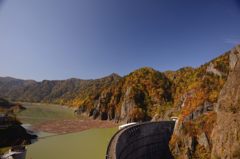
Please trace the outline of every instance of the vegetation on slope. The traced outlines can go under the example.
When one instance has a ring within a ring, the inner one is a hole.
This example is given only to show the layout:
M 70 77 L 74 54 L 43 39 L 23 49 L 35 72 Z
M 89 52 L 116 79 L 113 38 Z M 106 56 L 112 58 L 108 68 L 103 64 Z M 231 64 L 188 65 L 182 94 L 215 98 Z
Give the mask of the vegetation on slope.
M 191 68 L 189 67 L 183 68 L 177 71 L 170 71 L 162 73 L 151 68 L 146 67 L 137 70 L 124 77 L 113 74 L 105 78 L 94 80 L 87 80 L 71 79 L 59 81 L 49 81 L 45 80 L 41 82 L 19 80 L 11 78 L 0 78 L 0 96 L 19 101 L 32 102 L 40 102 L 51 103 L 74 106 L 80 109 L 76 112 L 82 114 L 86 114 L 95 118 L 115 120 L 134 121 L 149 120 L 154 117 L 163 118 L 167 118 L 173 115 L 181 114 L 183 117 L 188 115 L 200 105 L 207 101 L 212 103 L 216 102 L 219 93 L 227 77 L 229 68 L 228 59 L 228 53 L 225 54 L 198 68 Z
M 176 158 L 186 158 L 186 156 L 190 158 L 210 158 L 211 143 L 210 139 L 213 126 L 216 122 L 216 113 L 213 111 L 214 107 L 214 103 L 216 103 L 220 92 L 227 79 L 229 71 L 229 51 L 221 56 L 215 59 L 210 62 L 205 64 L 200 67 L 195 69 L 189 68 L 182 69 L 176 72 L 167 74 L 172 81 L 174 86 L 173 94 L 175 106 L 179 112 L 179 121 L 175 132 L 173 136 L 170 144 L 173 152 Z
M 171 85 L 169 81 L 164 74 L 157 71 L 151 68 L 146 67 L 135 71 L 124 77 L 116 84 L 108 88 L 104 89 L 101 93 L 94 96 L 88 98 L 80 107 L 80 113 L 87 112 L 91 112 L 88 114 L 96 119 L 99 115 L 102 120 L 110 119 L 131 121 L 135 121 L 148 120 L 159 110 L 161 106 L 166 105 L 172 101 L 171 92 Z
M 59 104 L 65 104 L 71 106 L 78 106 L 83 100 L 89 96 L 94 93 L 100 92 L 104 88 L 108 87 L 119 80 L 121 77 L 115 74 L 111 75 L 101 79 L 93 80 L 86 80 L 72 79 L 55 81 L 51 81 L 45 80 L 41 82 L 20 80 L 7 77 L 5 78 L 0 78 L 0 96 L 8 99 L 13 101 L 34 102 L 41 102 Z
M 167 77 L 169 78 L 172 83 L 172 90 L 174 107 L 179 108 L 182 112 L 182 116 L 186 116 L 200 105 L 204 104 L 205 100 L 212 103 L 216 103 L 219 93 L 223 86 L 227 78 L 228 73 L 229 69 L 229 61 L 228 57 L 229 53 L 223 55 L 200 67 L 195 69 L 189 67 L 183 68 L 175 72 L 166 72 Z M 220 75 L 216 74 L 210 71 L 207 71 L 209 66 L 211 65 L 222 74 Z

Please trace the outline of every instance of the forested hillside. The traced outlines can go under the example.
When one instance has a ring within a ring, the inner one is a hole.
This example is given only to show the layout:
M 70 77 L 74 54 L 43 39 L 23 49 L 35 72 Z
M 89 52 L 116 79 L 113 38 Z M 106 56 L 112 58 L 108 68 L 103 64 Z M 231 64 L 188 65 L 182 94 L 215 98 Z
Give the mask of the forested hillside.
M 70 79 L 66 80 L 52 81 L 45 80 L 41 82 L 37 82 L 32 80 L 20 80 L 12 78 L 0 78 L 0 96 L 13 101 L 36 102 L 62 104 L 79 108 L 77 114 L 86 114 L 95 118 L 99 118 L 103 120 L 109 119 L 119 121 L 138 121 L 166 119 L 171 116 L 175 116 L 181 113 L 182 116 L 187 116 L 199 106 L 205 104 L 211 104 L 216 102 L 218 95 L 226 80 L 229 69 L 229 52 L 197 68 L 186 67 L 175 71 L 160 72 L 148 67 L 141 68 L 123 77 L 113 74 L 102 79 L 90 80 Z
M 37 82 L 32 80 L 21 80 L 8 77 L 0 77 L 0 97 L 6 98 L 12 101 L 36 102 L 54 103 L 59 104 L 65 104 L 71 106 L 77 106 L 85 99 L 89 96 L 98 92 L 101 92 L 102 89 L 110 86 L 118 81 L 121 77 L 115 74 L 109 76 L 101 79 L 93 80 L 86 80 L 74 79 L 74 78 L 66 80 L 55 80 L 53 81 L 45 80 L 41 82 Z
M 240 51 L 238 45 L 230 51 L 208 63 L 194 70 L 198 73 L 191 73 L 191 71 L 186 71 L 185 75 L 188 75 L 188 78 L 179 78 L 181 82 L 177 82 L 178 86 L 175 87 L 181 87 L 181 83 L 184 85 L 185 89 L 179 89 L 184 92 L 179 93 L 178 89 L 175 90 L 175 99 L 180 99 L 179 109 L 180 111 L 179 118 L 173 135 L 170 144 L 173 155 L 178 159 L 193 158 L 203 159 L 210 158 L 232 158 L 239 157 L 238 151 L 235 150 L 239 145 L 238 141 L 234 142 L 238 144 L 233 145 L 231 149 L 226 148 L 225 150 L 221 149 L 216 149 L 216 147 L 223 147 L 227 146 L 225 142 L 229 142 L 233 137 L 237 137 L 232 132 L 237 132 L 240 127 L 232 125 L 235 123 L 230 115 L 223 117 L 220 116 L 219 110 L 221 98 L 231 103 L 237 99 L 233 96 L 239 96 L 238 92 L 234 94 L 229 93 L 238 88 L 236 79 L 230 77 L 237 74 L 238 74 L 240 70 L 233 70 L 237 62 L 239 65 L 239 57 Z M 227 133 L 230 129 L 226 129 L 226 123 L 228 123 L 228 127 L 235 128 L 225 137 L 222 130 L 226 130 Z M 225 128 L 219 121 L 220 117 L 225 123 Z M 225 107 L 231 107 L 230 104 L 225 104 Z M 223 94 L 223 92 L 227 92 L 230 94 Z M 233 108 L 238 110 L 237 106 Z M 221 131 L 217 130 L 221 129 Z

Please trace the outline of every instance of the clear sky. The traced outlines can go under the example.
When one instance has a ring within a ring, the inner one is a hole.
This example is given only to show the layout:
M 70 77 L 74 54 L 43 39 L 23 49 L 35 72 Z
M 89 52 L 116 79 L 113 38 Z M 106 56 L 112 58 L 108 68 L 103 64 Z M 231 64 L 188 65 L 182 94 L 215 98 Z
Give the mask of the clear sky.
M 45 79 L 65 79 L 73 77 L 85 79 L 99 78 L 110 74 L 114 72 L 121 75 L 125 75 L 138 68 L 146 66 L 152 67 L 160 71 L 169 70 L 175 70 L 185 66 L 198 66 L 225 52 L 240 42 L 240 0 L 0 0 L 0 76 L 11 76 L 16 78 L 42 80 Z

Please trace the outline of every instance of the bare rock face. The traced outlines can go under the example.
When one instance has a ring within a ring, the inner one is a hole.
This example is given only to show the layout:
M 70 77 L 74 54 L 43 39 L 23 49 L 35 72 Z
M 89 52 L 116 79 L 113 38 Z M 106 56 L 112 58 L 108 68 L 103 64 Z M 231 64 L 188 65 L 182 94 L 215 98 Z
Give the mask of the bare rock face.
M 159 114 L 155 114 L 151 120 L 153 122 L 160 121 L 161 119 L 160 115 Z
M 129 111 L 130 113 L 135 106 L 136 105 L 134 100 L 131 98 L 130 97 L 131 89 L 133 88 L 129 87 L 126 91 L 125 93 L 123 102 L 121 106 L 121 113 L 120 117 L 122 120 L 126 120 L 126 121 L 130 120 L 129 117 Z
M 235 66 L 238 60 L 238 56 L 239 55 L 235 54 L 235 49 L 234 49 L 232 50 L 231 51 L 231 52 L 229 56 L 230 61 L 229 65 L 230 63 L 230 69 L 234 69 Z
M 212 135 L 212 141 L 213 145 L 212 150 L 212 155 L 211 155 L 213 159 L 240 159 L 240 46 L 238 46 L 231 51 L 230 60 L 230 65 L 231 71 L 229 74 L 227 81 L 224 86 L 219 96 L 217 107 L 217 123 L 213 130 Z
M 222 75 L 222 73 L 218 70 L 215 68 L 214 69 L 214 64 L 213 63 L 209 63 L 211 64 L 207 67 L 206 72 L 212 73 L 216 75 L 221 77 Z
M 203 133 L 199 136 L 198 137 L 198 141 L 199 145 L 204 146 L 204 147 L 209 153 L 210 149 L 210 143 L 208 138 L 206 134 L 207 133 Z
M 211 103 L 207 101 L 205 101 L 204 104 L 199 106 L 196 110 L 192 112 L 187 116 L 184 118 L 184 122 L 192 121 L 193 120 L 199 117 L 205 113 L 210 112 L 208 111 L 213 111 L 214 107 L 213 109 L 213 103 Z

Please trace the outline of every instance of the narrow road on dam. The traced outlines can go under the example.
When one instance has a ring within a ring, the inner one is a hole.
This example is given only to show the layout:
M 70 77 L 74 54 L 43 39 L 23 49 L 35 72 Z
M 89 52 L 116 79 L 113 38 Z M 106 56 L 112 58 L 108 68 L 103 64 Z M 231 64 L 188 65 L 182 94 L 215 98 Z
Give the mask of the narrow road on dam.
M 158 122 L 149 122 L 141 123 L 121 129 L 114 135 L 109 143 L 106 154 L 106 159 L 171 159 L 173 158 L 169 149 L 168 144 L 174 129 L 175 121 L 162 121 Z

